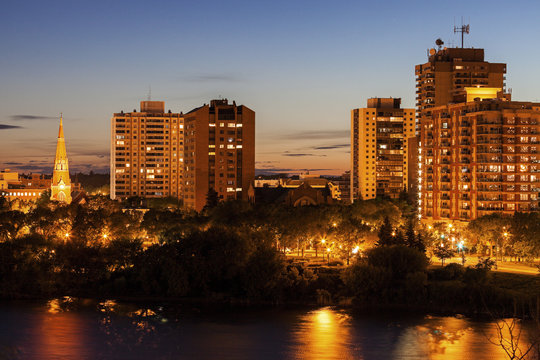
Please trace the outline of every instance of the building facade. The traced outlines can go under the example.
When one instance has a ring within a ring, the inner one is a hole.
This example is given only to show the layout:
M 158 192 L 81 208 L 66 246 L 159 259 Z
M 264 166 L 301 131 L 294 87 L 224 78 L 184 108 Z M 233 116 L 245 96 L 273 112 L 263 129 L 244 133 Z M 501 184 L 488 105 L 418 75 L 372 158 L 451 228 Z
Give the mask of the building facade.
M 420 181 L 420 213 L 422 218 L 429 220 L 454 220 L 469 221 L 481 216 L 495 213 L 502 214 L 512 214 L 516 211 L 525 211 L 538 210 L 540 159 L 538 152 L 540 141 L 540 104 L 510 101 L 501 95 L 501 89 L 485 89 L 483 96 L 477 88 L 466 89 L 469 101 L 431 108 L 431 116 L 423 119 L 421 124 Z
M 241 199 L 248 202 L 248 191 L 254 180 L 255 164 L 255 112 L 243 105 L 229 104 L 226 98 L 222 100 L 214 100 L 185 114 L 185 131 L 184 206 L 201 211 L 207 202 L 207 196 L 211 189 L 216 192 L 219 200 Z
M 29 201 L 37 201 L 42 195 L 42 194 L 51 188 L 51 177 L 38 174 L 31 174 L 27 176 L 21 175 L 8 169 L 6 169 L 0 173 L 0 195 L 5 197 L 12 201 L 18 200 Z
M 139 113 L 135 110 L 130 113 L 115 113 L 111 120 L 111 191 L 110 195 L 112 199 L 124 199 L 132 196 L 136 196 L 148 198 L 173 197 L 181 198 L 183 194 L 183 170 L 184 122 L 182 113 L 165 112 L 165 103 L 161 101 L 141 101 Z
M 407 190 L 409 181 L 409 139 L 415 139 L 415 109 L 401 109 L 401 98 L 373 98 L 368 100 L 366 108 L 355 109 L 351 111 L 351 162 L 350 191 L 351 203 L 356 199 L 371 199 L 378 197 L 398 198 L 401 191 Z
M 71 182 L 69 172 L 68 160 L 64 135 L 63 128 L 63 120 L 61 116 L 60 121 L 59 132 L 57 142 L 56 152 L 51 185 L 51 200 L 62 202 L 70 204 L 72 200 L 71 193 Z
M 484 49 L 464 48 L 446 48 L 438 50 L 433 49 L 429 50 L 428 63 L 416 65 L 415 69 L 416 81 L 416 96 L 417 116 L 419 120 L 427 116 L 431 116 L 432 108 L 453 102 L 456 95 L 463 94 L 465 87 L 489 87 L 505 89 L 506 63 L 490 63 L 484 60 Z

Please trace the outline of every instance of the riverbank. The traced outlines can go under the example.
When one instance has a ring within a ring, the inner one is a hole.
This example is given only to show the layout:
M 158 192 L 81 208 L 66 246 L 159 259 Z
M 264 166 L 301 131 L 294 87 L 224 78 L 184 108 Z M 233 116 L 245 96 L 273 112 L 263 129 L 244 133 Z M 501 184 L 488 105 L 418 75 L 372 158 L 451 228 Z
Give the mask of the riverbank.
M 304 272 L 312 272 L 303 289 L 299 288 L 299 293 L 276 299 L 267 299 L 231 296 L 225 293 L 210 293 L 205 296 L 160 296 L 132 293 L 128 294 L 112 293 L 95 293 L 85 290 L 40 294 L 13 294 L 9 297 L 3 296 L 2 301 L 47 301 L 51 299 L 92 299 L 99 302 L 113 299 L 118 302 L 129 303 L 164 303 L 174 305 L 198 307 L 215 306 L 237 308 L 264 308 L 334 306 L 361 313 L 369 313 L 375 311 L 401 311 L 442 316 L 463 315 L 472 318 L 495 318 L 504 317 L 537 318 L 540 305 L 540 276 L 484 271 L 470 271 L 456 264 L 443 267 L 437 266 L 426 269 L 426 279 L 408 279 L 395 283 L 392 289 L 381 289 L 389 284 L 382 280 L 377 284 L 380 288 L 374 289 L 372 284 L 365 284 L 370 296 L 352 291 L 351 284 L 343 281 L 346 268 L 329 268 L 309 269 L 296 267 L 290 271 L 300 278 Z

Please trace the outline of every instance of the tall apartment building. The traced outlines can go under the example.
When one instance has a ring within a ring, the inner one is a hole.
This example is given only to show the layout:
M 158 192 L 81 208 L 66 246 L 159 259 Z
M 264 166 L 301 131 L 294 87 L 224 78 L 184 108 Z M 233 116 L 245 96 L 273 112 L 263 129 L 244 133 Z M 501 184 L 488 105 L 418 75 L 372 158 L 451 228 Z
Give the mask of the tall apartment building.
M 416 82 L 417 117 L 421 119 L 426 116 L 430 116 L 433 107 L 444 105 L 454 101 L 455 95 L 464 94 L 465 87 L 484 87 L 505 88 L 506 63 L 490 63 L 484 60 L 484 49 L 464 48 L 446 48 L 439 50 L 431 49 L 427 63 L 415 66 Z
M 212 188 L 216 192 L 220 200 L 235 199 L 248 200 L 248 189 L 254 180 L 255 158 L 255 112 L 243 105 L 229 104 L 226 98 L 222 100 L 212 100 L 209 105 L 206 104 L 185 114 L 185 172 L 184 205 L 199 211 L 203 208 L 207 201 L 207 195 Z
M 351 185 L 350 190 L 351 202 L 358 198 L 370 199 L 380 196 L 398 198 L 401 191 L 408 188 L 409 178 L 409 154 L 410 142 L 415 140 L 415 109 L 401 109 L 401 98 L 372 98 L 367 100 L 367 107 L 351 110 Z
M 137 196 L 151 198 L 171 196 L 181 198 L 183 189 L 183 166 L 184 156 L 183 152 L 184 132 L 183 115 L 179 113 L 165 112 L 164 101 L 141 101 L 139 113 L 135 110 L 130 113 L 115 113 L 111 120 L 111 191 L 110 195 L 112 199 L 124 199 L 131 196 Z
M 430 108 L 431 116 L 422 119 L 420 161 L 422 165 L 420 184 L 420 215 L 429 220 L 459 220 L 468 221 L 484 215 L 495 213 L 502 214 L 511 214 L 517 211 L 525 211 L 538 210 L 540 159 L 538 152 L 540 145 L 540 104 L 511 101 L 504 97 L 500 88 L 466 88 L 467 97 L 465 102 L 451 104 Z
M 446 105 L 453 102 L 466 102 L 465 88 L 470 87 L 482 88 L 487 87 L 505 89 L 506 63 L 490 63 L 484 60 L 484 49 L 464 48 L 444 48 L 438 50 L 430 48 L 427 63 L 415 66 L 416 84 L 416 95 L 417 139 L 415 145 L 411 144 L 411 148 L 417 146 L 417 154 L 422 151 L 423 145 L 420 134 L 423 126 L 430 123 L 432 114 L 433 108 Z M 420 208 L 420 183 L 409 187 L 409 192 L 418 197 Z M 423 161 L 415 161 L 416 165 L 415 174 L 420 174 L 423 170 Z

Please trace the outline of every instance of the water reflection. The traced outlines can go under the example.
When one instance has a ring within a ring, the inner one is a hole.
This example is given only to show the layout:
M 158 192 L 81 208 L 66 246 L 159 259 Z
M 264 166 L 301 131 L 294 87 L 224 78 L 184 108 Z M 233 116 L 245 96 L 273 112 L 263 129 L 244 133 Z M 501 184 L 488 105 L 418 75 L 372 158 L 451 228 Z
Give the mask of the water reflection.
M 296 358 L 303 359 L 344 359 L 352 357 L 350 326 L 350 316 L 342 311 L 335 310 L 328 307 L 309 312 L 300 317 L 298 328 L 295 332 L 295 342 L 298 342 L 293 351 Z
M 487 339 L 498 341 L 496 328 L 490 322 L 475 322 L 465 318 L 378 313 L 369 315 L 360 315 L 331 307 L 326 307 L 313 310 L 299 309 L 265 309 L 195 308 L 178 305 L 162 306 L 128 304 L 111 300 L 101 302 L 66 297 L 51 300 L 39 306 L 25 306 L 14 304 L 0 304 L 0 358 L 31 359 L 193 359 L 435 359 L 507 359 L 502 347 L 491 344 Z M 534 323 L 532 328 L 526 328 L 521 337 L 522 344 L 527 344 L 536 339 L 537 329 Z M 508 339 L 508 328 L 502 334 Z

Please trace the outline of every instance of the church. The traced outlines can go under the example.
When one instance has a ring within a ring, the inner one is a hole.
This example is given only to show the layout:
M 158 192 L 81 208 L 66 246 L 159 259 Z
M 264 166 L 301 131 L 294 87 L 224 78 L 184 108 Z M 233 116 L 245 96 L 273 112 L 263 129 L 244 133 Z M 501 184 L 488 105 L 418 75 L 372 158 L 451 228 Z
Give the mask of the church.
M 51 200 L 57 201 L 69 204 L 72 202 L 71 191 L 71 181 L 69 175 L 68 160 L 64 135 L 63 128 L 63 119 L 61 115 L 59 129 L 53 173 L 51 184 Z

